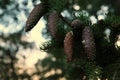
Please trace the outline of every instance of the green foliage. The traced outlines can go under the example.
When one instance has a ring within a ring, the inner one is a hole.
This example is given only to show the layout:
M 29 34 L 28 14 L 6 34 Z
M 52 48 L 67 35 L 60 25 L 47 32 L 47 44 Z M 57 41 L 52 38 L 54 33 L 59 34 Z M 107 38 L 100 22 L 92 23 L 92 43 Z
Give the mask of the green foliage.
M 67 0 L 49 0 L 45 2 L 51 3 L 49 4 L 51 9 L 52 10 L 57 10 L 55 11 L 60 12 L 64 9 L 66 2 L 67 4 Z
M 59 65 L 59 62 L 57 59 L 61 61 L 60 62 L 63 62 L 63 63 L 60 68 L 62 69 L 66 76 L 65 77 L 69 80 L 76 80 L 83 79 L 84 75 L 88 80 L 97 80 L 99 78 L 105 78 L 112 79 L 114 75 L 116 80 L 120 78 L 116 77 L 119 75 L 119 63 L 117 62 L 120 58 L 119 50 L 115 47 L 115 43 L 117 40 L 117 38 L 116 38 L 120 31 L 119 32 L 120 27 L 118 27 L 119 21 L 120 20 L 119 17 L 111 16 L 106 17 L 106 19 L 104 20 L 99 20 L 97 23 L 92 25 L 89 19 L 89 16 L 87 16 L 81 15 L 75 18 L 82 20 L 85 27 L 86 26 L 90 26 L 93 31 L 96 47 L 96 59 L 94 61 L 90 61 L 83 56 L 86 56 L 81 54 L 84 54 L 81 50 L 83 49 L 79 46 L 75 46 L 76 50 L 78 47 L 78 52 L 75 52 L 80 54 L 82 55 L 79 58 L 75 57 L 77 58 L 73 61 L 69 63 L 64 62 L 65 60 L 65 55 L 63 51 L 63 46 L 60 47 L 59 41 L 55 41 L 53 38 L 52 40 L 47 42 L 42 45 L 43 47 L 41 49 L 46 51 L 46 49 L 48 53 L 54 55 L 52 56 L 56 57 L 56 64 Z M 104 38 L 106 37 L 105 31 L 106 29 L 110 29 L 111 32 L 110 35 L 109 39 Z M 78 42 L 75 44 L 79 44 L 80 45 L 78 40 Z M 62 30 L 64 31 L 64 29 L 59 29 Z M 113 68 L 114 66 L 114 69 L 110 69 Z M 44 60 L 43 63 L 45 63 Z M 118 65 L 118 67 L 115 66 Z M 52 65 L 55 63 L 51 64 Z M 114 23 L 114 27 L 113 25 Z M 62 49 L 62 53 L 61 51 Z M 73 54 L 75 54 L 74 52 Z M 64 71 L 65 69 L 65 73 Z M 115 21 L 112 21 L 113 20 Z M 114 71 L 111 71 L 112 70 Z

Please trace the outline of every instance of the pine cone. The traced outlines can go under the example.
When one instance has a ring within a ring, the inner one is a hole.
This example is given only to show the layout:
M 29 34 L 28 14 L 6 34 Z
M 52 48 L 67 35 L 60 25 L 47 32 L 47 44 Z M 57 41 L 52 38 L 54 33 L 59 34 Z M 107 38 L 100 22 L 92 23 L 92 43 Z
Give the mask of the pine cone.
M 51 13 L 50 14 L 48 18 L 48 29 L 52 37 L 55 38 L 56 37 L 57 29 L 57 23 L 59 18 L 57 13 L 58 12 L 54 11 Z
M 86 52 L 87 56 L 90 60 L 94 60 L 95 56 L 95 50 L 96 52 L 95 46 L 94 37 L 91 29 L 89 28 L 91 27 L 86 27 L 83 29 L 82 36 L 82 42 L 84 46 L 85 54 Z
M 72 60 L 73 48 L 73 33 L 72 32 L 68 32 L 66 35 L 65 39 L 64 40 L 64 50 L 67 57 L 67 62 L 70 62 Z
M 76 19 L 72 21 L 71 24 L 72 30 L 74 34 L 74 39 L 77 40 L 81 41 L 82 34 L 83 26 L 84 28 L 82 21 L 78 20 L 80 19 Z
M 72 28 L 76 29 L 83 28 L 83 23 L 78 19 L 74 19 L 76 20 L 73 20 L 71 24 Z
M 46 13 L 47 13 L 48 9 L 48 5 L 45 3 L 41 3 L 35 6 L 35 7 L 31 12 L 26 22 L 25 32 L 26 31 L 27 32 L 31 30 L 37 23 L 42 16 Z

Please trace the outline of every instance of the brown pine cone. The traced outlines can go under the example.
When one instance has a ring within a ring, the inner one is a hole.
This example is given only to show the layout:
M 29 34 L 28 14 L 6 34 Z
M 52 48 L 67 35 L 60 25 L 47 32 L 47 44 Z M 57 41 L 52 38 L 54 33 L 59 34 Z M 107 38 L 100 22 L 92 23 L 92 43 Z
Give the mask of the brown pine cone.
M 25 32 L 26 31 L 27 32 L 31 30 L 37 23 L 42 16 L 46 13 L 48 12 L 48 5 L 45 3 L 41 3 L 35 6 L 35 7 L 31 12 L 26 22 Z
M 93 60 L 94 60 L 95 56 L 95 50 L 96 52 L 95 46 L 94 37 L 91 29 L 89 28 L 91 27 L 86 27 L 83 29 L 82 36 L 82 41 L 84 48 L 85 52 L 87 55 L 88 59 Z
M 67 33 L 66 36 L 64 40 L 64 50 L 67 57 L 67 62 L 70 62 L 72 60 L 73 48 L 73 33 L 71 31 Z
M 48 21 L 48 29 L 52 37 L 55 38 L 56 37 L 57 29 L 57 25 L 59 18 L 59 17 L 56 11 L 53 11 L 53 12 L 49 14 Z
M 76 29 L 81 28 L 83 28 L 83 23 L 78 19 L 76 19 L 72 21 L 71 24 L 72 28 Z

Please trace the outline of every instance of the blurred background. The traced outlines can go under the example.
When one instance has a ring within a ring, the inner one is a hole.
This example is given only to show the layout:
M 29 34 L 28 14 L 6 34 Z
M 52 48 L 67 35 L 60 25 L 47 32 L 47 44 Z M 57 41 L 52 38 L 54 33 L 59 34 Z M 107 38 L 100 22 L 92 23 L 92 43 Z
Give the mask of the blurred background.
M 42 18 L 40 21 L 32 31 L 27 33 L 25 32 L 24 31 L 25 24 L 28 16 L 30 12 L 34 7 L 37 4 L 41 2 L 38 0 L 0 0 L 0 37 L 0 80 L 29 80 L 27 79 L 35 80 L 39 80 L 40 76 L 34 75 L 35 72 L 37 72 L 37 68 L 36 70 L 35 65 L 39 60 L 39 62 L 47 56 L 46 52 L 40 51 L 39 47 L 41 43 L 47 40 L 42 37 L 42 33 L 41 32 L 42 30 L 45 26 L 45 22 Z
M 67 76 L 64 71 L 66 67 L 64 66 L 66 65 L 64 61 L 61 64 L 60 60 L 59 62 L 56 62 L 56 57 L 49 55 L 45 52 L 40 50 L 39 48 L 41 45 L 43 43 L 49 40 L 50 40 L 50 36 L 47 36 L 45 33 L 46 24 L 46 20 L 42 17 L 34 28 L 29 32 L 24 32 L 24 29 L 27 18 L 29 14 L 36 4 L 38 4 L 42 1 L 38 0 L 0 0 L 0 80 L 68 80 L 63 76 Z M 91 20 L 93 24 L 97 22 L 97 20 L 105 18 L 107 14 L 113 14 L 117 16 L 120 16 L 120 0 L 68 0 L 68 4 L 73 5 L 71 6 L 66 5 L 66 8 L 62 11 L 62 15 L 65 17 L 69 18 L 71 21 L 71 11 L 74 11 L 72 15 L 77 16 L 79 16 L 80 13 L 76 11 L 81 10 L 86 14 L 84 15 L 89 15 Z M 117 45 L 119 45 L 120 47 L 120 42 L 118 40 Z M 109 33 L 109 30 L 107 30 L 107 33 Z M 43 60 L 46 59 L 45 61 Z

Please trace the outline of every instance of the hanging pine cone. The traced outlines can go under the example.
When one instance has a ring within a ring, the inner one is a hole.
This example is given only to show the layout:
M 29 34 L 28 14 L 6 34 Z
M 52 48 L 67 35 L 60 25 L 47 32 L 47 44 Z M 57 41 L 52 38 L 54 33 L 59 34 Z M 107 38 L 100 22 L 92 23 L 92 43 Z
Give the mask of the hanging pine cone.
M 72 21 L 71 24 L 72 29 L 74 36 L 75 42 L 76 40 L 81 41 L 82 40 L 81 36 L 82 38 L 82 31 L 84 26 L 83 25 L 82 21 L 78 20 L 80 19 L 76 19 Z
M 72 32 L 68 32 L 66 35 L 65 39 L 64 40 L 64 50 L 67 57 L 67 62 L 70 62 L 72 60 L 73 48 L 73 33 Z
M 74 19 L 76 20 L 73 20 L 71 24 L 72 28 L 76 29 L 83 28 L 83 23 L 78 19 Z
M 88 59 L 93 60 L 94 60 L 95 56 L 95 50 L 96 52 L 95 45 L 93 34 L 91 29 L 89 28 L 91 27 L 85 27 L 82 33 L 82 42 L 84 46 L 85 53 L 87 54 Z
M 48 9 L 48 4 L 44 3 L 41 3 L 35 6 L 35 7 L 31 12 L 26 22 L 25 32 L 26 31 L 27 32 L 31 30 L 37 23 L 42 16 L 46 13 L 47 13 Z
M 56 37 L 57 29 L 57 23 L 59 18 L 57 13 L 58 12 L 54 11 L 51 13 L 50 14 L 48 18 L 48 29 L 52 37 L 55 38 Z

